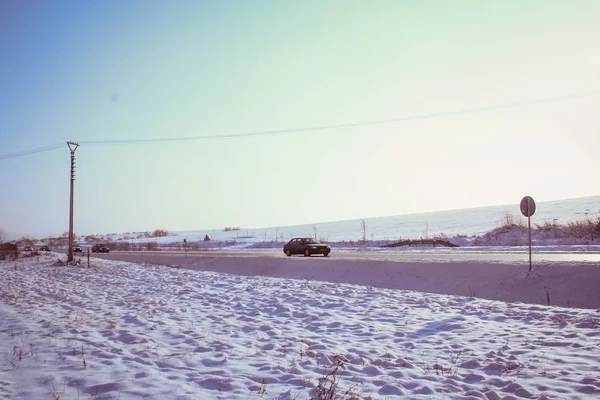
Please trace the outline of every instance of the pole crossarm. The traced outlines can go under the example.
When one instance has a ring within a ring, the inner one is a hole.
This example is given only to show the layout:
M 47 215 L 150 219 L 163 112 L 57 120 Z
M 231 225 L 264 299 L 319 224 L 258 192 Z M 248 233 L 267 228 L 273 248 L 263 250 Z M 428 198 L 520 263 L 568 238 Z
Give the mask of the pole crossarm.
M 66 142 L 72 154 L 75 152 L 80 145 L 77 143 L 72 141 L 68 141 Z

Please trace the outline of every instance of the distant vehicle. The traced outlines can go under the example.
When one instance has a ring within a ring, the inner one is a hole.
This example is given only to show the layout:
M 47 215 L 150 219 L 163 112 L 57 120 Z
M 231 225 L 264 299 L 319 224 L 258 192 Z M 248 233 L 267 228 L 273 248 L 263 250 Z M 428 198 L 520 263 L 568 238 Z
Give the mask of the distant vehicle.
M 72 251 L 75 252 L 82 252 L 82 248 L 79 246 L 73 246 L 73 247 Z
M 322 254 L 326 257 L 330 254 L 331 250 L 330 246 L 323 244 L 316 240 L 311 238 L 292 238 L 288 243 L 284 245 L 283 252 L 288 256 L 295 254 L 302 254 L 307 257 L 313 254 Z
M 33 248 L 31 246 L 27 245 L 23 248 L 23 251 L 33 251 Z
M 39 250 L 42 251 L 47 251 L 47 252 L 51 251 L 49 247 L 50 246 L 44 245 L 40 247 Z
M 92 253 L 109 253 L 110 251 L 110 250 L 106 245 L 102 244 L 96 244 L 92 246 Z

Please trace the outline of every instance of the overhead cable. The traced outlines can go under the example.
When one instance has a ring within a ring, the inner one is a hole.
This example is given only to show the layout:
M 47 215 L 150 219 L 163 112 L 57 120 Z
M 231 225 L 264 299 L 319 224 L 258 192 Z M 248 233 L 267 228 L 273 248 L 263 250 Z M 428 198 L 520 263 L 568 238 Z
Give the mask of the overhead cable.
M 191 141 L 225 139 L 233 139 L 249 137 L 281 135 L 317 131 L 359 127 L 437 118 L 520 107 L 534 105 L 546 104 L 586 98 L 600 94 L 599 89 L 542 99 L 521 101 L 443 112 L 431 113 L 387 119 L 373 120 L 298 128 L 260 131 L 231 134 L 219 134 L 168 138 L 115 139 L 79 141 L 81 145 L 93 146 L 112 145 L 126 145 L 181 142 Z M 62 143 L 19 152 L 0 155 L 0 160 L 13 158 L 57 149 L 64 146 Z
M 0 160 L 18 157 L 36 153 L 49 151 L 54 150 L 60 148 L 64 146 L 64 144 L 60 143 L 62 144 L 56 144 L 28 150 L 2 155 L 0 155 Z
M 190 136 L 186 137 L 164 138 L 116 139 L 85 141 L 79 141 L 83 145 L 90 145 L 94 146 L 103 145 L 115 145 L 165 143 L 205 140 L 226 139 L 231 139 L 261 136 L 294 134 L 312 131 L 329 130 L 395 123 L 418 120 L 437 118 L 474 113 L 519 107 L 531 105 L 545 104 L 578 99 L 593 96 L 600 94 L 600 89 L 543 99 L 532 100 L 500 104 L 452 111 L 423 114 L 389 119 L 373 120 L 298 128 L 260 131 L 231 134 Z

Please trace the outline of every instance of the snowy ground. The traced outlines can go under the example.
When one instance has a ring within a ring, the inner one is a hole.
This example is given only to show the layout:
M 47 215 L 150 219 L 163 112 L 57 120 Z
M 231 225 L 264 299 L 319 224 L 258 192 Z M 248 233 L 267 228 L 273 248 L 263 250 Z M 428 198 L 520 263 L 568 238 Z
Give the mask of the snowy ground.
M 0 398 L 15 399 L 319 399 L 318 386 L 329 389 L 335 379 L 337 398 L 477 399 L 524 398 L 590 399 L 600 397 L 600 311 L 530 305 L 327 282 L 308 280 L 234 275 L 212 272 L 147 266 L 96 259 L 94 268 L 54 266 L 59 254 L 54 253 L 0 264 L 0 344 Z
M 238 244 L 250 244 L 258 242 L 279 241 L 287 241 L 294 237 L 315 237 L 331 242 L 359 240 L 364 236 L 368 240 L 398 240 L 402 238 L 416 239 L 444 234 L 453 237 L 457 235 L 482 235 L 501 225 L 507 213 L 522 221 L 519 205 L 520 198 L 514 204 L 467 209 L 441 211 L 415 214 L 370 218 L 365 218 L 366 230 L 362 231 L 362 219 L 289 226 L 264 228 L 243 228 L 226 232 L 221 229 L 209 229 L 171 232 L 171 236 L 155 238 L 134 239 L 129 241 L 133 243 L 141 243 L 154 240 L 160 244 L 173 243 L 182 243 L 184 238 L 189 242 L 202 241 L 207 234 L 212 240 L 223 241 L 234 241 Z M 536 212 L 531 219 L 532 226 L 546 222 L 562 224 L 597 217 L 600 213 L 600 195 L 580 198 L 541 202 L 537 203 Z M 533 238 L 539 240 L 540 244 L 555 244 L 554 232 L 550 232 L 548 237 Z M 110 234 L 111 240 L 117 240 L 127 236 L 135 238 L 135 233 L 123 234 Z M 471 240 L 461 240 L 459 244 L 470 245 Z M 526 240 L 521 240 L 521 244 L 526 244 Z M 490 243 L 496 245 L 502 243 Z

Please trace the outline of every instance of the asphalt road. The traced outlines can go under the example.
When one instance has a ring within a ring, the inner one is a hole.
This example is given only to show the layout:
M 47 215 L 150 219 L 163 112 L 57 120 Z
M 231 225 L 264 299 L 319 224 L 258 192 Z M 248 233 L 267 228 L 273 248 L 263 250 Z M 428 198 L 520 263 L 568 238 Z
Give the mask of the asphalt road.
M 287 257 L 280 251 L 201 251 L 185 253 L 177 251 L 171 252 L 115 252 L 105 254 L 95 254 L 90 263 L 96 266 L 99 258 L 132 262 L 139 264 L 168 266 L 193 271 L 201 271 L 250 276 L 258 276 L 366 285 L 375 287 L 464 296 L 475 296 L 491 300 L 516 301 L 534 304 L 549 304 L 548 291 L 551 287 L 552 305 L 596 309 L 600 303 L 600 294 L 598 287 L 600 272 L 600 262 L 572 261 L 588 254 L 553 254 L 566 258 L 564 262 L 543 262 L 535 258 L 531 278 L 528 269 L 527 254 L 506 253 L 502 254 L 424 252 L 420 253 L 380 252 L 336 252 L 327 257 L 318 256 L 308 257 L 299 256 Z M 500 257 L 503 261 L 493 261 L 489 257 Z M 506 261 L 514 257 L 519 257 L 521 261 Z M 458 260 L 459 255 L 464 261 Z
M 444 251 L 434 252 L 430 251 L 424 252 L 373 252 L 337 251 L 333 250 L 328 258 L 355 260 L 409 261 L 435 261 L 439 262 L 464 261 L 524 262 L 529 260 L 529 253 L 501 252 L 491 253 Z M 208 257 L 252 257 L 287 258 L 283 252 L 275 251 L 188 251 L 187 254 L 183 251 L 112 251 L 108 253 L 94 253 L 89 255 L 94 257 L 133 262 L 147 262 L 161 264 L 171 264 L 188 263 Z M 534 253 L 532 257 L 533 262 L 540 261 L 566 262 L 595 261 L 600 261 L 600 253 Z M 325 257 L 316 255 L 305 259 L 320 258 Z M 306 258 L 302 256 L 291 256 L 295 258 Z M 85 252 L 81 255 L 85 256 Z

